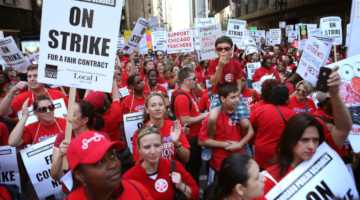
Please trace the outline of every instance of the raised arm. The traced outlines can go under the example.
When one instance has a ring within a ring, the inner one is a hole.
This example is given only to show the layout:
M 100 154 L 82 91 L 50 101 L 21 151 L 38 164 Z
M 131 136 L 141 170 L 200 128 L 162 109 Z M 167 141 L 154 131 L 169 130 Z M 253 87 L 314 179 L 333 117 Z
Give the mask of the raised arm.
M 23 131 L 27 120 L 29 116 L 28 105 L 29 97 L 23 104 L 22 109 L 23 113 L 22 117 L 16 125 L 14 129 L 12 131 L 9 137 L 8 143 L 10 146 L 17 147 L 24 145 L 24 141 L 22 137 L 23 135 Z
M 176 58 L 173 63 L 173 66 L 177 66 L 177 61 L 178 61 L 181 54 L 181 52 L 180 50 Z
M 196 65 L 195 68 L 196 69 L 198 65 L 199 67 L 200 63 L 198 59 L 198 57 L 197 50 L 196 49 L 194 50 L 195 56 L 194 60 Z
M 135 53 L 131 53 L 130 56 L 130 64 L 131 62 L 130 68 L 130 72 L 129 76 L 134 75 L 135 75 L 135 63 L 134 59 Z
M 14 112 L 11 108 L 12 101 L 14 98 L 16 92 L 23 88 L 27 87 L 28 85 L 26 81 L 21 81 L 17 83 L 3 99 L 0 105 L 0 116 L 3 117 L 4 117 L 13 113 Z

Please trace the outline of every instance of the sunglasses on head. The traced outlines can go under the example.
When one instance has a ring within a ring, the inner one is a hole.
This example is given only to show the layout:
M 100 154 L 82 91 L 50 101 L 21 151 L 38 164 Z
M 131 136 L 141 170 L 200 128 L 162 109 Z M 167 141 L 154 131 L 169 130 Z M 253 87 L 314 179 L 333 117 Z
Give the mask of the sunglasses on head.
M 54 111 L 55 107 L 52 103 L 51 105 L 50 105 L 47 107 L 41 107 L 36 110 L 38 112 L 42 113 L 46 113 L 46 112 L 48 108 L 50 112 L 53 111 Z
M 185 79 L 189 80 L 196 80 L 196 76 L 187 78 Z
M 148 124 L 150 125 L 145 125 L 140 128 L 137 130 L 137 134 L 138 134 L 143 130 L 147 128 L 154 128 L 152 127 L 159 129 L 156 125 L 152 124 Z
M 306 94 L 308 92 L 300 89 L 298 89 L 296 90 L 300 93 Z
M 219 51 L 224 51 L 222 50 L 228 51 L 232 49 L 229 47 L 221 48 L 223 47 L 217 47 L 216 50 Z

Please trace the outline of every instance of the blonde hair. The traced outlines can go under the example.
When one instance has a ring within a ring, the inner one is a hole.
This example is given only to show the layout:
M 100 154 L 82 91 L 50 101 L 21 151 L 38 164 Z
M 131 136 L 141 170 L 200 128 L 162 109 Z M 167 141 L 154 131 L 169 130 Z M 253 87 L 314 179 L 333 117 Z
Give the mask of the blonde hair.
M 159 96 L 163 101 L 165 105 L 165 99 L 163 95 L 162 96 L 162 92 L 153 92 L 151 93 L 146 96 L 145 105 L 146 109 L 148 107 L 148 103 L 150 99 L 151 98 L 155 96 Z M 150 115 L 147 113 L 146 112 L 145 108 L 143 111 L 143 122 L 144 124 L 150 120 Z
M 309 94 L 313 92 L 313 87 L 312 85 L 309 81 L 303 80 L 301 81 L 296 84 L 296 89 L 301 85 L 303 85 L 308 93 Z
M 116 65 L 115 65 L 114 69 L 116 70 L 120 70 L 118 71 L 122 72 L 122 68 L 120 66 Z
M 158 134 L 160 137 L 160 140 L 162 144 L 162 140 L 161 138 L 162 138 L 160 130 L 156 127 L 155 127 L 151 124 L 149 125 L 145 125 L 146 127 L 138 133 L 137 134 L 137 147 L 140 148 L 140 144 L 139 142 L 141 138 L 147 135 L 154 134 Z

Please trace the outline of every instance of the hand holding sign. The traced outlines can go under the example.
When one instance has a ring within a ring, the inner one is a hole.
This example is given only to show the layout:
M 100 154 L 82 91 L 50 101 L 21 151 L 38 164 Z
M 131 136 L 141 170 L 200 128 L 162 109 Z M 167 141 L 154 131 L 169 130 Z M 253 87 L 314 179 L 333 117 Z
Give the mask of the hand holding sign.
M 70 142 L 65 140 L 64 140 L 60 143 L 59 147 L 60 157 L 64 157 L 66 154 L 67 149 Z
M 174 121 L 174 123 L 175 127 L 172 126 L 170 132 L 170 137 L 173 144 L 174 142 L 174 144 L 178 142 L 179 142 L 179 140 L 181 133 L 181 125 L 179 120 L 178 120 Z

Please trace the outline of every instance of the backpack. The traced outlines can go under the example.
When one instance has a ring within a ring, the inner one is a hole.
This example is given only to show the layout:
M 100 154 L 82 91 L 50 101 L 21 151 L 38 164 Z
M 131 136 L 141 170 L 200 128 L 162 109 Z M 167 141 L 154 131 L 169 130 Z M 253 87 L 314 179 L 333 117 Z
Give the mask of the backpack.
M 189 111 L 191 111 L 192 107 L 192 102 L 190 97 L 184 92 L 180 92 L 178 93 L 174 96 L 172 96 L 171 100 L 172 98 L 171 110 L 169 114 L 169 119 L 173 121 L 177 120 L 177 116 L 176 118 L 174 107 L 176 106 L 174 106 L 176 97 L 180 95 L 185 95 L 188 99 L 190 103 L 190 106 Z

